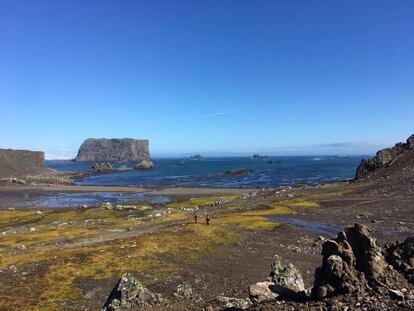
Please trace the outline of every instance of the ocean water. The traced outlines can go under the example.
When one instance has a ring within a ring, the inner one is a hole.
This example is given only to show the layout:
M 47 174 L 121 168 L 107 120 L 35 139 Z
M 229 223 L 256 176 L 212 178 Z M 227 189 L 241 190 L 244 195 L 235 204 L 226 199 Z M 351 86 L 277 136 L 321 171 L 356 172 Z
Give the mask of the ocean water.
M 54 192 L 46 194 L 25 192 L 17 192 L 0 198 L 0 208 L 14 207 L 21 208 L 38 208 L 61 207 L 75 207 L 84 204 L 89 206 L 98 205 L 104 202 L 109 202 L 112 204 L 123 204 L 131 202 L 145 202 L 153 204 L 160 204 L 167 203 L 171 201 L 168 197 L 162 196 L 155 196 L 151 195 L 151 190 L 146 192 L 138 193 L 106 192 L 97 192 L 63 193 L 54 193 Z
M 254 159 L 247 157 L 220 157 L 203 158 L 199 160 L 192 160 L 185 158 L 153 159 L 155 167 L 153 170 L 139 170 L 121 171 L 106 173 L 89 173 L 83 179 L 76 180 L 76 184 L 83 185 L 114 185 L 137 186 L 184 186 L 207 187 L 254 188 L 272 188 L 283 185 L 296 186 L 307 184 L 315 184 L 352 179 L 363 156 L 338 157 L 334 156 L 292 156 L 290 157 L 271 157 L 260 159 Z M 76 172 L 89 172 L 92 162 L 80 162 L 49 160 L 45 164 L 51 168 L 59 171 Z M 250 174 L 231 176 L 222 175 L 227 171 L 238 169 L 253 170 Z M 114 163 L 115 166 L 126 165 L 131 168 L 135 163 Z M 270 159 L 274 163 L 269 163 Z

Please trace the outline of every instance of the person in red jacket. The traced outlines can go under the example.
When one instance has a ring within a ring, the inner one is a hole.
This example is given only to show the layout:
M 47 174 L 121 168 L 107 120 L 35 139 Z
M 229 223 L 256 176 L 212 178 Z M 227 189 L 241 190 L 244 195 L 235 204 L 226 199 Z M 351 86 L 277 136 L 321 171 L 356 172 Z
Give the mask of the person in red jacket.
M 207 213 L 205 218 L 207 226 L 208 225 L 210 225 L 210 215 Z

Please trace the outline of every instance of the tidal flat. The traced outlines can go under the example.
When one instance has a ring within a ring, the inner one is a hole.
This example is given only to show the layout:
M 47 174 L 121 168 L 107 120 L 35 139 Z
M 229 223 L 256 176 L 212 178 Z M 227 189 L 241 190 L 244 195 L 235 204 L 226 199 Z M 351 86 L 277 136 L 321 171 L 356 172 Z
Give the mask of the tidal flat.
M 302 226 L 300 222 L 321 222 L 342 228 L 354 222 L 358 215 L 358 221 L 373 224 L 375 234 L 381 237 L 394 236 L 404 237 L 411 233 L 394 227 L 390 224 L 378 226 L 386 213 L 370 208 L 373 199 L 365 196 L 367 186 L 359 184 L 340 183 L 323 187 L 311 188 L 260 190 L 178 188 L 158 189 L 150 194 L 156 196 L 169 196 L 169 202 L 132 201 L 110 204 L 103 203 L 68 207 L 22 208 L 11 205 L 0 210 L 0 310 L 99 310 L 119 278 L 124 272 L 130 272 L 152 290 L 159 292 L 168 298 L 178 285 L 184 281 L 189 282 L 205 301 L 224 293 L 228 296 L 245 297 L 248 285 L 266 277 L 273 255 L 279 254 L 300 267 L 307 285 L 311 285 L 313 280 L 312 270 L 320 263 L 320 244 L 318 240 L 319 233 Z M 175 310 L 198 310 L 201 304 L 178 302 L 173 301 L 162 309 Z M 24 191 L 43 192 L 42 188 L 19 186 L 14 186 L 14 192 Z M 411 221 L 411 217 L 408 209 L 401 216 L 406 224 Z M 297 222 L 277 221 L 278 217 L 287 217 Z M 205 223 L 205 214 L 211 215 L 211 225 Z M 198 223 L 194 222 L 194 214 L 198 214 Z M 384 199 L 383 203 L 388 204 L 389 199 Z M 48 189 L 53 192 L 62 189 Z

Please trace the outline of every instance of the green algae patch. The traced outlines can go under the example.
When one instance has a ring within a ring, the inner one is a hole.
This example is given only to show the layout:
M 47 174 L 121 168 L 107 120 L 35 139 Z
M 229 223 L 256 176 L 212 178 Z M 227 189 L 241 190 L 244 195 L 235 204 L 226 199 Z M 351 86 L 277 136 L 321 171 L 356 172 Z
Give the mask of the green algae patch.
M 221 196 L 212 196 L 204 197 L 192 198 L 188 200 L 173 202 L 166 204 L 165 207 L 170 208 L 192 208 L 199 207 L 210 206 L 221 199 L 225 201 L 231 201 L 240 198 L 240 195 L 223 195 Z
M 276 206 L 290 208 L 317 208 L 321 206 L 318 202 L 302 199 L 289 199 L 287 200 L 281 200 L 275 201 L 270 204 L 272 206 Z
M 269 221 L 267 217 L 261 216 L 257 216 L 249 215 L 241 213 L 241 214 L 237 213 L 232 215 L 225 215 L 221 216 L 216 219 L 213 219 L 213 223 L 216 224 L 231 226 L 235 226 L 250 230 L 272 230 L 279 226 L 279 224 L 274 222 Z
M 270 205 L 266 207 L 267 208 L 250 210 L 242 212 L 223 215 L 214 220 L 215 223 L 227 225 L 234 225 L 245 229 L 252 230 L 272 230 L 281 225 L 280 224 L 272 221 L 266 216 L 272 215 L 281 214 L 294 214 L 294 211 L 284 206 L 274 205 Z

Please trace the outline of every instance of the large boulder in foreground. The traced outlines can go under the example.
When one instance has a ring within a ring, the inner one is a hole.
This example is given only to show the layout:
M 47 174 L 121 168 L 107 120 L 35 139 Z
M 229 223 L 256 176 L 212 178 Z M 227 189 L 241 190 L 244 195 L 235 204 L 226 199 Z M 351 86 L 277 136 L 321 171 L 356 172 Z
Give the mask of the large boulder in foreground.
M 376 284 L 385 267 L 385 261 L 382 255 L 381 249 L 374 238 L 370 236 L 368 227 L 363 225 L 355 224 L 354 227 L 347 228 L 343 231 L 339 232 L 337 238 L 332 240 L 327 240 L 322 246 L 323 263 L 321 267 L 316 269 L 314 285 L 312 291 L 312 296 L 318 299 L 329 297 L 341 294 L 352 294 L 362 292 L 366 289 L 369 284 Z
M 390 148 L 386 148 L 381 150 L 377 152 L 375 157 L 371 159 L 362 159 L 361 163 L 357 169 L 355 179 L 357 180 L 370 178 L 374 172 L 382 168 L 388 167 L 394 164 L 394 163 L 400 156 L 409 151 L 414 149 L 414 135 L 412 135 L 407 139 L 406 143 L 397 143 L 394 147 Z
M 105 311 L 113 311 L 136 310 L 143 307 L 153 306 L 161 303 L 162 301 L 161 295 L 153 293 L 149 290 L 135 278 L 132 274 L 128 273 L 124 273 L 118 283 L 113 290 L 107 300 L 102 310 Z
M 249 291 L 249 297 L 252 302 L 257 303 L 268 302 L 276 299 L 287 300 L 294 300 L 303 298 L 305 295 L 305 285 L 301 274 L 298 268 L 291 263 L 284 260 L 276 254 L 271 265 L 271 270 L 268 281 L 260 282 L 250 285 L 248 289 Z
M 301 274 L 299 270 L 296 266 L 289 262 L 284 261 L 283 259 L 276 255 L 271 265 L 271 270 L 269 278 L 274 284 L 273 290 L 280 298 L 285 299 L 291 299 L 295 298 L 305 290 L 304 282 Z
M 99 139 L 89 138 L 83 142 L 79 149 L 77 156 L 75 160 L 80 162 L 85 161 L 94 161 L 98 162 L 109 161 L 134 162 L 141 161 L 149 158 L 149 140 L 140 140 L 128 138 L 120 139 Z
M 4 149 L 0 149 L 0 177 L 22 177 L 28 175 L 42 174 L 48 170 L 45 167 L 45 157 L 44 152 L 37 151 L 21 150 Z

